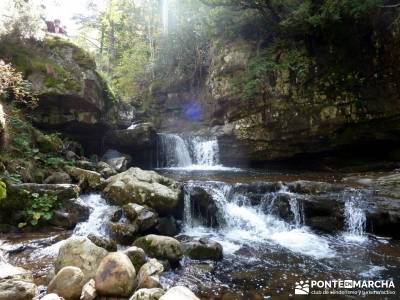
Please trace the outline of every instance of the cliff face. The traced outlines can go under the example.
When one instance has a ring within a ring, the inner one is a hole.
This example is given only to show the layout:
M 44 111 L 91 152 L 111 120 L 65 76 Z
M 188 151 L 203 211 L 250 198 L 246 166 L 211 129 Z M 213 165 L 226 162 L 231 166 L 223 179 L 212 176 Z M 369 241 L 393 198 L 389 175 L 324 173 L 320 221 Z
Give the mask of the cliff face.
M 395 153 L 400 143 L 400 113 L 399 80 L 400 76 L 398 35 L 394 32 L 370 32 L 368 36 L 345 36 L 342 43 L 330 44 L 321 39 L 308 43 L 298 43 L 292 47 L 285 47 L 273 45 L 260 41 L 239 39 L 233 40 L 214 40 L 211 47 L 208 72 L 201 91 L 195 91 L 190 97 L 184 94 L 169 93 L 161 105 L 165 111 L 164 116 L 181 120 L 181 127 L 191 130 L 219 125 L 212 131 L 218 134 L 222 162 L 230 164 L 244 162 L 257 164 L 269 161 L 284 160 L 312 155 L 331 156 L 339 156 L 344 152 L 349 155 L 362 156 L 378 156 L 385 158 Z M 194 122 L 186 119 L 185 106 L 194 101 L 199 107 L 200 117 Z M 181 103 L 174 111 L 174 115 L 168 114 L 169 99 L 180 99 Z
M 82 143 L 90 152 L 98 150 L 103 135 L 111 128 L 129 126 L 134 116 L 134 110 L 128 105 L 122 104 L 115 99 L 101 76 L 97 73 L 95 63 L 85 51 L 64 39 L 55 37 L 49 37 L 41 41 L 17 41 L 10 38 L 4 38 L 0 45 L 0 58 L 12 63 L 32 84 L 34 92 L 38 95 L 39 105 L 32 113 L 32 120 L 35 125 L 42 129 L 59 131 Z

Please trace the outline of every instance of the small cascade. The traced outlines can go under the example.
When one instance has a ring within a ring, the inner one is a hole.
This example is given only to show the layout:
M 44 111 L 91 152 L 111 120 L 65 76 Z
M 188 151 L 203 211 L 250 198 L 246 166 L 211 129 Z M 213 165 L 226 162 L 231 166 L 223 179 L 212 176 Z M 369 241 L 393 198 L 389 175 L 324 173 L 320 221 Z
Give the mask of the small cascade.
M 175 134 L 170 134 L 162 133 L 158 135 L 158 152 L 157 167 L 161 168 L 170 167 L 187 167 L 192 165 L 192 160 L 190 155 L 189 150 L 184 140 L 180 136 Z
M 182 138 L 182 137 L 176 134 L 166 133 L 158 134 L 157 153 L 157 168 L 174 168 L 197 169 L 222 169 L 219 159 L 219 150 L 217 138 L 207 138 L 198 136 Z
M 77 224 L 74 230 L 74 235 L 80 236 L 84 236 L 90 234 L 102 235 L 106 235 L 105 223 L 104 220 L 108 220 L 116 208 L 112 206 L 110 206 L 102 196 L 98 194 L 90 194 L 88 195 L 84 195 L 80 197 L 83 202 L 90 207 L 91 212 L 89 217 L 87 221 Z
M 219 164 L 219 151 L 218 142 L 216 138 L 209 140 L 199 137 L 195 137 L 190 140 L 191 147 L 192 146 L 194 161 L 196 165 L 211 166 L 215 166 Z
M 190 182 L 185 186 L 184 209 L 184 227 L 187 234 L 192 235 L 207 233 L 218 240 L 222 243 L 229 243 L 238 245 L 249 244 L 257 244 L 269 242 L 274 242 L 293 251 L 316 257 L 332 257 L 333 253 L 329 246 L 328 241 L 321 237 L 308 231 L 303 225 L 303 215 L 302 210 L 295 197 L 289 197 L 295 199 L 290 206 L 292 211 L 295 216 L 295 227 L 272 212 L 271 206 L 276 200 L 279 193 L 285 193 L 285 190 L 274 192 L 268 192 L 259 199 L 256 203 L 250 197 L 252 196 L 239 184 L 232 184 L 208 181 L 209 182 Z M 215 204 L 211 212 L 218 221 L 219 226 L 213 229 L 209 226 L 205 226 L 208 216 L 200 215 L 194 208 L 196 203 L 191 198 L 191 192 L 195 187 L 199 187 L 206 191 L 210 196 Z
M 345 222 L 346 230 L 345 238 L 348 240 L 357 241 L 362 241 L 365 239 L 366 219 L 366 214 L 363 208 L 363 195 L 360 191 L 354 190 L 348 190 L 344 195 L 345 200 L 344 213 Z

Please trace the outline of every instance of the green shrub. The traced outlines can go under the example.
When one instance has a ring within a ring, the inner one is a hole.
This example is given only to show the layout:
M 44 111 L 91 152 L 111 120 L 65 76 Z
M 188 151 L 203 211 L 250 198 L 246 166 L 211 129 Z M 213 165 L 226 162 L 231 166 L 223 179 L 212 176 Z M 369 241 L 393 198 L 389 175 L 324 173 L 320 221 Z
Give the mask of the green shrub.
M 23 211 L 26 221 L 22 223 L 19 223 L 18 227 L 25 227 L 28 223 L 33 226 L 37 226 L 40 221 L 49 221 L 53 217 L 54 213 L 54 209 L 57 202 L 57 195 L 52 195 L 45 193 L 41 195 L 37 193 L 30 193 L 26 190 L 25 193 L 30 198 L 31 202 L 30 206 Z

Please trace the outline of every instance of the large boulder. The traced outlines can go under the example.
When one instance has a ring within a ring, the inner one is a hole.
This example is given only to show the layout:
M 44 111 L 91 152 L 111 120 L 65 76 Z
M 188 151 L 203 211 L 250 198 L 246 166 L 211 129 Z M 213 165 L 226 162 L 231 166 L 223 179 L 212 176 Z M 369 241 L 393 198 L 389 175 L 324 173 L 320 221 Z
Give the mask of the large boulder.
M 139 289 L 144 288 L 160 288 L 162 287 L 160 283 L 160 276 L 164 269 L 163 265 L 160 263 L 155 259 L 151 259 L 141 267 L 138 274 L 138 287 Z
M 120 252 L 113 252 L 104 257 L 99 266 L 96 273 L 95 282 L 96 291 L 100 295 L 122 297 L 127 297 L 131 295 L 134 290 L 136 282 L 135 281 L 136 271 L 128 256 Z
M 105 249 L 97 246 L 93 243 L 86 237 L 71 237 L 63 242 L 60 248 L 59 253 L 56 259 L 55 264 L 55 272 L 57 273 L 63 268 L 67 266 L 74 266 L 80 268 L 84 275 L 84 283 L 91 279 L 95 277 L 96 271 L 101 261 L 108 253 Z
M 153 171 L 145 171 L 138 168 L 131 168 L 126 171 L 117 175 L 111 177 L 106 180 L 104 192 L 114 204 L 123 205 L 130 203 L 144 204 L 152 208 L 160 214 L 168 214 L 174 211 L 178 204 L 180 191 L 178 183 L 170 179 L 160 175 Z
M 129 204 L 124 205 L 123 210 L 125 214 L 130 221 L 135 223 L 138 225 L 139 231 L 140 232 L 145 232 L 153 228 L 157 225 L 158 221 L 158 214 L 153 211 L 135 203 L 129 203 Z
M 201 239 L 184 242 L 182 242 L 182 247 L 184 255 L 185 255 L 191 258 L 200 260 L 204 259 L 215 260 L 221 260 L 223 257 L 223 250 L 222 246 L 218 243 L 209 239 L 205 238 L 199 238 Z
M 163 289 L 159 288 L 154 288 L 148 289 L 144 288 L 146 289 L 141 289 L 137 290 L 134 294 L 129 300 L 158 300 L 159 298 L 165 294 L 165 292 Z
M 191 290 L 183 286 L 175 286 L 167 291 L 160 299 L 161 300 L 200 300 Z
M 123 251 L 123 253 L 127 255 L 131 261 L 135 268 L 135 270 L 140 270 L 140 269 L 147 261 L 148 260 L 146 254 L 143 249 L 139 248 L 140 247 L 131 246 Z
M 121 153 L 117 150 L 109 149 L 104 154 L 102 158 L 107 164 L 117 172 L 121 172 L 126 171 L 126 170 L 130 163 L 132 159 L 129 155 Z
M 180 242 L 175 239 L 171 237 L 150 234 L 146 236 L 138 238 L 134 243 L 134 245 L 141 248 L 145 251 L 148 256 L 153 257 L 160 259 L 167 259 L 170 263 L 174 264 L 178 262 L 182 258 L 183 254 L 182 249 Z
M 76 300 L 80 298 L 82 289 L 85 283 L 84 280 L 84 274 L 80 269 L 76 267 L 69 266 L 61 269 L 57 274 L 51 281 L 48 286 L 48 292 L 57 294 L 58 295 L 66 300 Z

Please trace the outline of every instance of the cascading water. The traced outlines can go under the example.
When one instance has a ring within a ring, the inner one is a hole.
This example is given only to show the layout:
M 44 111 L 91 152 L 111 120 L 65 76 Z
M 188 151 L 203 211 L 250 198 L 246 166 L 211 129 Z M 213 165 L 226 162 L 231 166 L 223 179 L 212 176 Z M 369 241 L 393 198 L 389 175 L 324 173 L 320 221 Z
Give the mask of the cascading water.
M 158 151 L 157 167 L 161 168 L 166 167 L 186 167 L 192 165 L 192 160 L 190 155 L 189 150 L 185 142 L 179 135 L 173 134 L 168 134 L 162 133 L 158 135 Z
M 365 211 L 362 206 L 363 202 L 363 195 L 360 191 L 352 190 L 348 190 L 344 195 L 345 200 L 344 213 L 346 229 L 345 236 L 345 240 L 356 241 L 365 241 L 366 217 Z
M 314 257 L 320 258 L 334 256 L 334 252 L 329 246 L 329 242 L 322 237 L 312 233 L 305 227 L 301 225 L 301 210 L 299 206 L 293 208 L 294 212 L 295 224 L 293 225 L 271 213 L 270 206 L 271 202 L 275 201 L 280 192 L 292 195 L 286 191 L 270 192 L 270 197 L 262 197 L 259 203 L 252 203 L 247 193 L 240 189 L 240 185 L 235 185 L 219 182 L 189 182 L 185 187 L 185 216 L 184 220 L 185 226 L 185 233 L 194 236 L 208 235 L 219 241 L 224 247 L 224 251 L 233 253 L 246 243 L 251 245 L 268 243 L 272 242 L 290 250 Z M 204 226 L 206 222 L 201 215 L 196 215 L 193 207 L 194 203 L 191 198 L 191 192 L 196 187 L 200 187 L 207 191 L 216 205 L 215 210 L 216 217 L 220 228 L 214 229 Z M 296 220 L 296 214 L 299 215 Z
M 91 213 L 87 221 L 77 224 L 74 230 L 74 235 L 83 236 L 90 234 L 102 235 L 106 235 L 106 225 L 104 221 L 108 219 L 116 209 L 116 207 L 110 206 L 103 197 L 99 194 L 90 194 L 81 196 L 81 200 L 90 207 Z
M 231 169 L 223 167 L 220 163 L 218 142 L 216 138 L 208 138 L 197 136 L 183 138 L 176 134 L 166 133 L 158 133 L 157 160 L 157 168 L 176 168 L 192 170 L 200 169 L 201 170 L 218 170 Z

